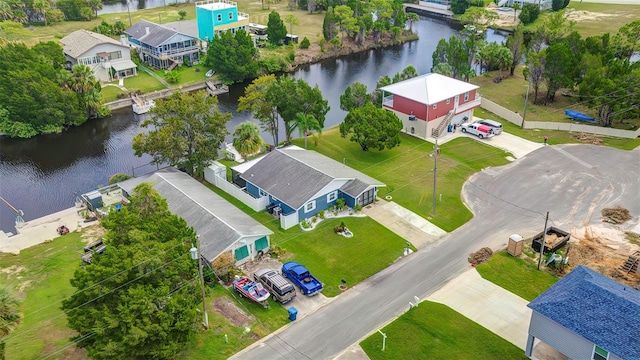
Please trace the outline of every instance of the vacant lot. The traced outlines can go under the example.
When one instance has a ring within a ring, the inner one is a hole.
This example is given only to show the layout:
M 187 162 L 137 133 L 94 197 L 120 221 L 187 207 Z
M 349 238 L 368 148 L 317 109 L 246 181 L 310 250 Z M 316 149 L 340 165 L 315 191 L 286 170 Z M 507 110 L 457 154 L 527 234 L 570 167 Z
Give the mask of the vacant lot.
M 373 360 L 384 359 L 465 359 L 469 360 L 494 359 L 527 359 L 523 351 L 512 344 L 446 306 L 433 302 L 425 301 L 420 303 L 419 307 L 412 309 L 381 330 L 387 335 L 385 351 L 382 351 L 382 337 L 379 333 L 375 333 L 360 343 L 369 358 Z
M 310 144 L 308 149 L 317 151 L 379 180 L 388 186 L 379 190 L 379 197 L 392 196 L 393 200 L 404 207 L 426 218 L 444 230 L 451 231 L 462 225 L 472 218 L 472 214 L 462 202 L 460 194 L 464 182 L 470 175 L 487 167 L 508 164 L 506 158 L 509 154 L 499 149 L 488 146 L 469 138 L 458 138 L 441 146 L 441 155 L 438 159 L 437 170 L 437 203 L 435 215 L 431 215 L 433 194 L 433 159 L 430 155 L 433 150 L 434 145 L 426 141 L 406 135 L 401 135 L 402 144 L 394 149 L 381 151 L 373 150 L 365 152 L 355 143 L 341 137 L 336 127 L 323 132 L 317 145 Z M 305 146 L 300 138 L 293 142 L 300 146 Z
M 558 281 L 558 279 L 543 269 L 542 271 L 537 270 L 537 264 L 534 260 L 527 258 L 514 257 L 506 252 L 498 252 L 492 256 L 488 262 L 478 265 L 477 269 L 482 277 L 511 292 L 527 300 L 531 301 Z

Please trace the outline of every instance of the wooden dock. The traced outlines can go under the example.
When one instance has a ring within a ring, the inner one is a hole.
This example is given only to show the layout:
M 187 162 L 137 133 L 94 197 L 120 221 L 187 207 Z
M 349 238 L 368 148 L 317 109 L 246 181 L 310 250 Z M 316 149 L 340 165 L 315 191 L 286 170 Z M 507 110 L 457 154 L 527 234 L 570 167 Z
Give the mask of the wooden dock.
M 211 96 L 215 96 L 229 92 L 229 87 L 221 83 L 215 83 L 212 81 L 206 81 L 206 88 L 208 92 Z

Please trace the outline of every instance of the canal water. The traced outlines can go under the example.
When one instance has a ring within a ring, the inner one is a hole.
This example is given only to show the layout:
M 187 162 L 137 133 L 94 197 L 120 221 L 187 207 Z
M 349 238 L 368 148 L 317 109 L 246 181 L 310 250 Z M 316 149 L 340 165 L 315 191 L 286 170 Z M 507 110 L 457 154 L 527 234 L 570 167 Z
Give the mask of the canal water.
M 90 121 L 77 128 L 70 129 L 62 134 L 41 136 L 26 140 L 0 138 L 0 195 L 18 209 L 22 210 L 26 221 L 73 206 L 76 193 L 83 193 L 94 189 L 99 185 L 105 185 L 113 174 L 121 172 L 140 174 L 153 171 L 155 166 L 148 165 L 151 156 L 136 157 L 131 147 L 133 137 L 142 130 L 139 126 L 142 119 L 129 109 L 115 111 L 110 118 Z M 300 68 L 292 76 L 305 80 L 313 86 L 317 84 L 332 108 L 326 116 L 325 127 L 331 127 L 340 123 L 347 114 L 339 109 L 339 97 L 347 86 L 357 81 L 364 83 L 372 92 L 378 79 L 384 75 L 392 76 L 408 65 L 414 65 L 421 75 L 430 71 L 432 60 L 431 56 L 439 40 L 453 35 L 456 31 L 445 22 L 424 18 L 413 27 L 418 32 L 420 40 L 393 47 L 369 51 L 337 59 L 332 59 Z M 233 118 L 227 125 L 230 132 L 242 121 L 256 121 L 248 114 L 238 114 L 236 110 L 238 97 L 242 96 L 245 84 L 238 84 L 231 87 L 229 93 L 219 96 L 219 107 L 221 111 L 233 113 Z M 15 213 L 7 206 L 0 202 L 0 229 L 14 232 Z M 487 41 L 503 41 L 505 37 L 489 32 Z M 271 135 L 263 134 L 263 139 L 269 143 L 273 142 Z

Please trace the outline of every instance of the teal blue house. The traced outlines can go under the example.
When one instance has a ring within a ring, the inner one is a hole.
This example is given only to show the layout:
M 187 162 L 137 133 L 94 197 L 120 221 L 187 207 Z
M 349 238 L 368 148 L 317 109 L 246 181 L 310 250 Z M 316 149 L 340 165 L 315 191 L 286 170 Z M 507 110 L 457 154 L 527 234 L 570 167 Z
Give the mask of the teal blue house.
M 249 23 L 249 15 L 238 11 L 237 3 L 226 0 L 209 0 L 195 3 L 196 7 L 196 15 L 198 31 L 198 36 L 200 40 L 208 42 L 213 40 L 216 35 L 224 31 L 230 31 L 233 33 L 240 29 L 247 31 Z

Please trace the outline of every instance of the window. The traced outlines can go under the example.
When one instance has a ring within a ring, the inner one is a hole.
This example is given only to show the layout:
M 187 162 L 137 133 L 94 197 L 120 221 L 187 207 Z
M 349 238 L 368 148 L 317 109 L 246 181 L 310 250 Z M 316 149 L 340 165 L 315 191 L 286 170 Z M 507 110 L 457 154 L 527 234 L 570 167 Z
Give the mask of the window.
M 596 345 L 595 344 L 592 359 L 595 360 L 608 360 L 609 356 L 607 355 L 609 355 L 608 351 L 607 351 L 600 347 Z
M 469 92 L 465 92 L 464 96 L 464 100 L 465 102 L 469 100 Z
M 255 241 L 255 247 L 256 251 L 259 251 L 264 249 L 268 247 L 269 246 L 268 241 L 266 237 L 263 237 Z
M 236 260 L 240 260 L 245 258 L 249 256 L 249 252 L 247 246 L 245 245 L 235 250 L 235 256 Z
M 259 188 L 259 193 L 260 197 L 262 197 L 267 196 L 267 194 L 264 190 L 260 189 Z
M 307 213 L 314 210 L 316 208 L 316 204 L 315 200 L 313 200 L 305 204 L 305 213 Z
M 446 99 L 446 104 L 450 104 L 450 100 L 452 99 Z
M 217 16 L 217 21 L 220 22 L 222 21 L 222 16 L 223 15 L 219 14 Z
M 437 109 L 437 104 L 434 104 L 433 107 L 434 110 Z
M 229 18 L 229 20 L 233 20 L 233 12 L 229 12 L 228 14 Z
M 337 191 L 335 191 L 327 195 L 327 201 L 328 203 L 336 200 L 337 198 Z

